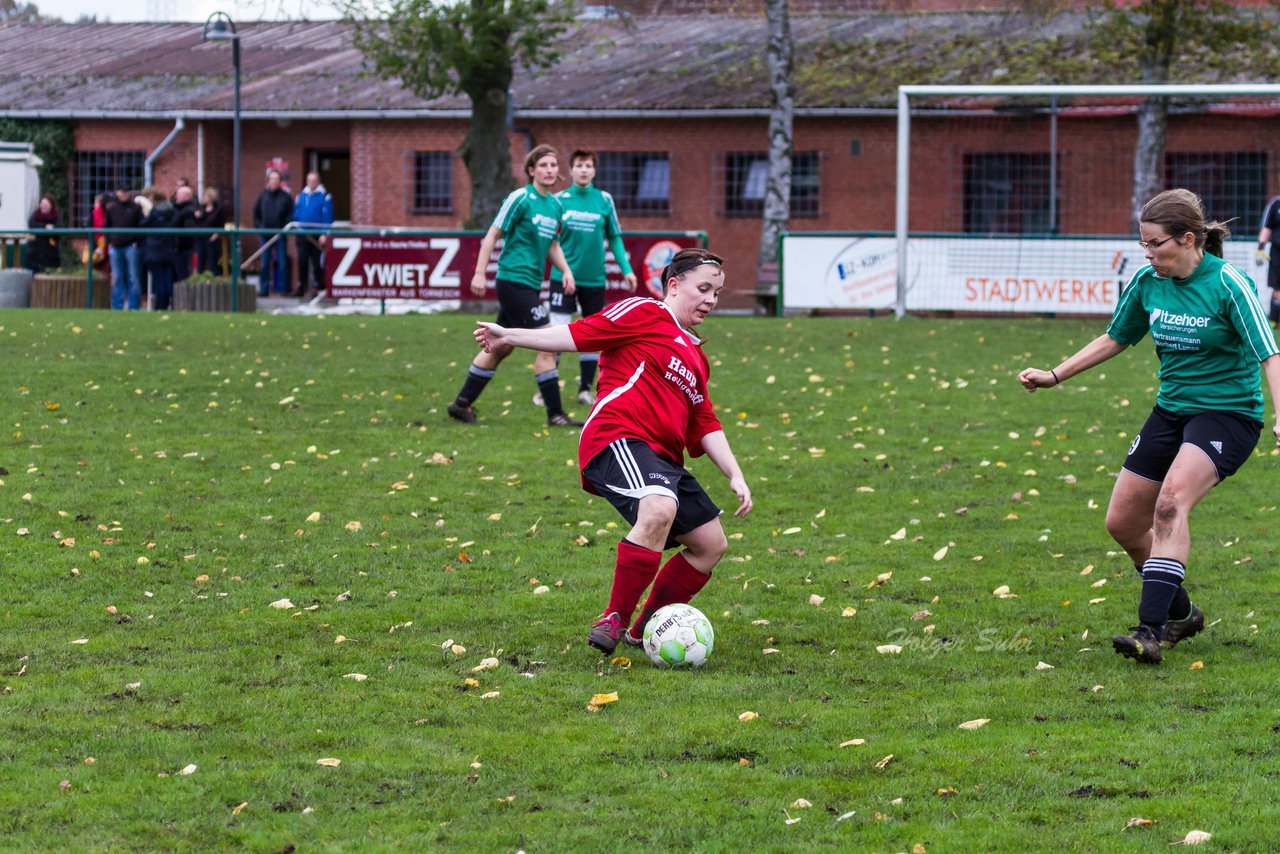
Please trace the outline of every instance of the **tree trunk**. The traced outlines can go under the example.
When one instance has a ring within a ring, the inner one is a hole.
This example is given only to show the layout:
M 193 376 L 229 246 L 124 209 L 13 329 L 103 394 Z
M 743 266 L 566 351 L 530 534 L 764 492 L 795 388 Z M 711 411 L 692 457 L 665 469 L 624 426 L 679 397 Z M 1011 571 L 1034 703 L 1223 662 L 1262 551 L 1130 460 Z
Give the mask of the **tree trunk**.
M 769 146 L 769 169 L 763 208 L 763 224 L 758 252 L 758 270 L 776 264 L 779 239 L 789 222 L 792 171 L 794 92 L 792 61 L 793 47 L 789 22 L 788 0 L 766 0 L 766 17 L 768 30 L 767 51 L 771 104 L 768 132 Z M 758 297 L 768 298 L 763 279 L 758 286 Z
M 1163 157 L 1165 146 L 1167 118 L 1167 100 L 1162 97 L 1148 98 L 1138 109 L 1138 137 L 1135 149 L 1131 224 L 1136 233 L 1138 229 L 1141 210 L 1144 204 L 1163 189 Z
M 465 228 L 488 229 L 505 199 L 515 186 L 511 167 L 508 118 L 509 89 L 501 86 L 490 86 L 468 93 L 472 102 L 472 116 L 470 126 L 459 152 L 469 173 L 471 188 L 470 214 L 463 224 Z

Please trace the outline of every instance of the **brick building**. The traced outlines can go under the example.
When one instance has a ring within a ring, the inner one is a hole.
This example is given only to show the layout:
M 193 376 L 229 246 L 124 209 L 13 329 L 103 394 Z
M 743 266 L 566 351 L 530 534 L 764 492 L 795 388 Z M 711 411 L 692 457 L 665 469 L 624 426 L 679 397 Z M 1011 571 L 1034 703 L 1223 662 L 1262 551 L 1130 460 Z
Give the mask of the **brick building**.
M 628 230 L 706 230 L 712 247 L 727 256 L 732 305 L 747 306 L 755 283 L 768 102 L 764 65 L 765 22 L 728 1 L 718 13 L 687 1 L 624 4 L 633 14 L 580 21 L 565 40 L 562 62 L 546 72 L 520 72 L 513 86 L 512 174 L 532 144 L 593 148 L 602 155 L 597 184 L 613 193 Z M 925 82 L 1035 82 L 1051 75 L 1067 83 L 1115 82 L 1138 77 L 1123 65 L 1098 66 L 1082 45 L 1083 15 L 1067 11 L 1048 18 L 1025 12 L 1023 2 L 1003 11 L 935 11 L 948 3 L 933 0 L 904 12 L 897 3 L 866 3 L 867 11 L 828 11 L 835 3 L 809 2 L 793 17 L 797 82 L 793 231 L 889 230 L 893 227 L 896 85 Z M 469 181 L 456 150 L 467 128 L 468 104 L 459 97 L 428 101 L 365 72 L 346 23 L 240 24 L 243 66 L 241 221 L 246 227 L 268 163 L 284 163 L 294 190 L 314 168 L 334 195 L 337 217 L 356 224 L 457 228 L 469 211 Z M 141 183 L 149 161 L 156 185 L 169 189 L 184 176 L 197 186 L 231 187 L 231 58 L 225 43 L 202 42 L 200 24 L 0 24 L 0 115 L 26 120 L 70 122 L 76 139 L 70 178 L 72 215 L 83 216 L 95 192 Z M 912 231 L 1109 234 L 1126 232 L 1137 102 L 1011 105 L 1007 103 L 924 104 L 913 122 Z M 1167 141 L 1166 178 L 1204 193 L 1216 215 L 1241 216 L 1249 232 L 1268 194 L 1276 190 L 1278 103 L 1175 104 Z M 1186 66 L 1187 78 L 1207 82 L 1250 81 L 1272 73 L 1252 60 L 1237 71 L 1219 59 L 1210 66 Z

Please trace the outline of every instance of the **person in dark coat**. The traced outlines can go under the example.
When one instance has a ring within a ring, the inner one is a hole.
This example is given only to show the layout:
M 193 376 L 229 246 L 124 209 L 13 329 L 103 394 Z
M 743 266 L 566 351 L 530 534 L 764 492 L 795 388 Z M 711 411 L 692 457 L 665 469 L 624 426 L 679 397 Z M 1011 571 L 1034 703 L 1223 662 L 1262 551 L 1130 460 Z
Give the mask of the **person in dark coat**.
M 25 259 L 23 266 L 35 273 L 60 266 L 59 237 L 55 235 L 39 234 L 40 230 L 59 228 L 59 216 L 56 203 L 52 197 L 46 194 L 41 197 L 37 207 L 28 220 L 28 227 L 34 230 L 31 239 L 24 248 Z
M 150 277 L 155 310 L 160 311 L 170 310 L 172 304 L 178 249 L 177 236 L 171 233 L 147 233 L 143 239 L 143 263 Z M 177 212 L 173 203 L 157 188 L 149 187 L 142 192 L 152 203 L 151 210 L 141 224 L 144 229 L 172 229 L 177 227 Z
M 209 186 L 204 193 L 203 203 L 195 208 L 192 214 L 194 227 L 200 231 L 195 240 L 198 272 L 202 274 L 208 272 L 216 275 L 224 273 L 220 266 L 222 251 L 222 231 L 227 223 L 228 213 L 220 203 L 218 190 Z
M 194 213 L 197 207 L 192 189 L 186 185 L 180 185 L 174 194 L 173 201 L 176 216 L 175 227 L 189 229 L 194 227 Z M 182 281 L 189 277 L 191 273 L 195 236 L 178 235 L 176 239 L 175 272 L 175 282 Z
M 272 168 L 268 173 L 268 184 L 256 201 L 253 212 L 253 228 L 258 229 L 281 229 L 292 220 L 294 202 L 288 191 L 282 188 L 281 172 Z M 279 293 L 287 293 L 289 280 L 289 261 L 286 239 L 279 235 L 262 256 L 261 276 L 258 290 L 259 296 L 266 296 L 271 289 Z M 272 239 L 272 235 L 259 235 L 263 245 Z
M 113 310 L 125 309 L 126 301 L 130 310 L 139 310 L 141 301 L 141 276 L 140 235 L 136 233 L 111 233 L 107 237 L 109 259 L 111 270 L 111 305 Z M 141 208 L 128 189 L 118 188 L 113 202 L 106 207 L 105 227 L 109 229 L 138 229 L 144 217 Z

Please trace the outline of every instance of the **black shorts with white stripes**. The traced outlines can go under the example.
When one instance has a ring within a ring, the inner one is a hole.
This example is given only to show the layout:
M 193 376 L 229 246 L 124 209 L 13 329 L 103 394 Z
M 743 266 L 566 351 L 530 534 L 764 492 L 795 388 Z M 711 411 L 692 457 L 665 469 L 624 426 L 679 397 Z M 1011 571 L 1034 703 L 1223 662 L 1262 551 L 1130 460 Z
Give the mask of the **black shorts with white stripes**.
M 1131 444 L 1123 468 L 1148 480 L 1163 482 L 1176 456 L 1184 444 L 1193 445 L 1201 450 L 1215 466 L 1220 481 L 1235 473 L 1249 457 L 1256 446 L 1263 426 L 1261 422 L 1233 412 L 1214 411 L 1180 416 L 1156 406 Z
M 609 501 L 630 524 L 636 523 L 640 498 L 652 495 L 665 495 L 677 501 L 676 515 L 664 548 L 669 549 L 677 545 L 677 537 L 690 532 L 716 518 L 723 512 L 711 499 L 689 471 L 659 456 L 645 443 L 636 439 L 621 439 L 615 441 L 593 458 L 582 471 L 583 476 L 594 492 Z

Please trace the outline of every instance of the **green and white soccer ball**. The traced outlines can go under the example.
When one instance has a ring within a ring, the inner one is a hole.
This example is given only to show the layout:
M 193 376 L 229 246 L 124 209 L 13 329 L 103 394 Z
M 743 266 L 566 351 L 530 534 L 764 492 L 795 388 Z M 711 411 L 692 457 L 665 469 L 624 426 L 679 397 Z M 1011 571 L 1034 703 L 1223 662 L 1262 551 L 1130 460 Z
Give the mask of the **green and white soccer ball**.
M 643 631 L 643 648 L 652 662 L 661 667 L 701 667 L 711 655 L 714 645 L 714 633 L 711 623 L 702 612 L 688 604 L 672 604 L 661 608 L 653 614 Z

